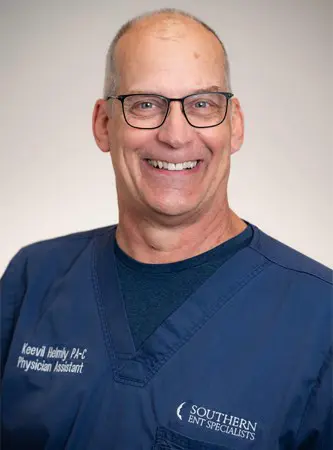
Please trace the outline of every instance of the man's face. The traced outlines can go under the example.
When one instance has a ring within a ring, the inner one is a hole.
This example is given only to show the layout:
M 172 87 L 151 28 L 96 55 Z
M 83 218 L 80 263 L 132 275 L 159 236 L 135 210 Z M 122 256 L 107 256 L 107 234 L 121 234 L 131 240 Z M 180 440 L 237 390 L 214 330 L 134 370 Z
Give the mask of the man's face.
M 237 101 L 233 121 L 231 119 L 231 107 L 229 103 L 229 114 L 223 123 L 216 127 L 200 129 L 192 127 L 185 119 L 179 102 L 172 102 L 168 116 L 160 128 L 150 130 L 136 129 L 129 126 L 124 120 L 120 101 L 115 100 L 107 104 L 109 121 L 107 125 L 109 146 L 116 177 L 120 210 L 131 208 L 148 217 L 152 214 L 167 217 L 193 217 L 212 208 L 219 208 L 226 200 L 226 190 L 231 152 L 241 145 L 242 133 L 242 120 Z M 139 25 L 120 39 L 116 49 L 116 59 L 119 78 L 117 94 L 144 93 L 154 93 L 176 98 L 206 89 L 225 91 L 222 50 L 217 39 L 202 27 L 189 21 L 185 26 L 181 24 L 174 25 L 163 33 Z M 194 168 L 177 171 L 155 168 L 147 160 L 159 161 L 171 163 L 198 162 Z

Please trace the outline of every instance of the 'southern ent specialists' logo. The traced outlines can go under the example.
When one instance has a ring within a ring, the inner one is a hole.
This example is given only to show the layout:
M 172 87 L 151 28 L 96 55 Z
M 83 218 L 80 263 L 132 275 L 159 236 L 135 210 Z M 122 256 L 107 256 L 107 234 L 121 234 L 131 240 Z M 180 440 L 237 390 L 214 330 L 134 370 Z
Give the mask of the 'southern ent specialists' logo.
M 181 411 L 183 407 L 186 403 L 187 402 L 184 402 L 180 404 L 177 409 L 177 415 L 180 420 L 184 420 L 182 418 Z
M 201 427 L 204 427 L 210 430 L 232 435 L 239 438 L 251 440 L 256 440 L 257 422 L 249 420 L 202 406 L 200 406 L 187 402 L 181 402 L 177 408 L 176 412 L 178 419 Z

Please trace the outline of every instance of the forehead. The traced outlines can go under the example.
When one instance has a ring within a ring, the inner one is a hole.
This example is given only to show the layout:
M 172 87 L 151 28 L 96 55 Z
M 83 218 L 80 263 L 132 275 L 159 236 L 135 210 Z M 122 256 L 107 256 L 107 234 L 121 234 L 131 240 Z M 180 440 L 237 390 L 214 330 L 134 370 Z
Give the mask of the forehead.
M 191 20 L 174 20 L 150 18 L 137 24 L 121 37 L 116 47 L 115 56 L 118 78 L 119 92 L 133 92 L 138 90 L 164 93 L 166 95 L 185 95 L 193 90 L 215 85 L 223 88 L 224 78 L 224 63 L 222 46 L 216 37 L 201 25 Z

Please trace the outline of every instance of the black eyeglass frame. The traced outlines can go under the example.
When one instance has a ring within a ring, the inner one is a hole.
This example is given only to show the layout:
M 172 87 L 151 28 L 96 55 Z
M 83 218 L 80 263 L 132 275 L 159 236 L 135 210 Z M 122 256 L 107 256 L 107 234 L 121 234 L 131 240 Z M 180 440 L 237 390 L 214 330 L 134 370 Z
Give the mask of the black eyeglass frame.
M 116 99 L 120 101 L 122 105 L 122 109 L 124 118 L 126 122 L 130 127 L 138 129 L 143 129 L 147 130 L 160 128 L 164 123 L 169 113 L 170 107 L 170 102 L 176 101 L 181 102 L 182 110 L 184 116 L 189 125 L 195 128 L 210 128 L 215 127 L 223 123 L 227 115 L 228 110 L 229 100 L 235 95 L 229 92 L 215 91 L 209 92 L 200 92 L 188 95 L 181 98 L 169 98 L 165 96 L 153 93 L 141 93 L 125 94 L 114 96 L 107 96 L 106 101 L 112 99 Z M 134 96 L 146 96 L 154 96 L 163 99 L 167 101 L 167 108 L 164 119 L 160 125 L 153 127 L 141 127 L 135 126 L 129 123 L 126 117 L 124 105 L 124 102 L 127 97 Z M 185 112 L 184 102 L 187 98 L 201 94 L 219 94 L 225 96 L 227 102 L 225 110 L 225 114 L 221 121 L 214 125 L 202 126 L 197 126 L 192 124 L 189 120 Z

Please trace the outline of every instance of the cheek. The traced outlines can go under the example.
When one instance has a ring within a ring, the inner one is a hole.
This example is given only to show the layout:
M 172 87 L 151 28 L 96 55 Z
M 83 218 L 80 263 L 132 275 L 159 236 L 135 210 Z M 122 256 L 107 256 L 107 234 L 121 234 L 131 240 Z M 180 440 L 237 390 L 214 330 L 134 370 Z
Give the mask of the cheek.
M 128 126 L 123 135 L 122 136 L 122 140 L 124 148 L 131 152 L 131 151 L 135 152 L 139 152 L 143 150 L 148 149 L 152 146 L 152 142 L 154 141 L 154 130 L 141 130 L 133 128 Z
M 111 147 L 118 152 L 124 152 L 124 157 L 130 157 L 135 154 L 141 150 L 149 149 L 151 146 L 154 139 L 154 134 L 155 130 L 142 130 L 136 129 L 123 122 L 119 121 L 115 121 L 110 128 L 110 132 L 109 132 Z
M 222 156 L 226 153 L 230 153 L 231 143 L 231 131 L 229 126 L 223 126 L 219 126 L 202 130 L 199 134 L 201 140 L 210 151 L 213 158 Z

